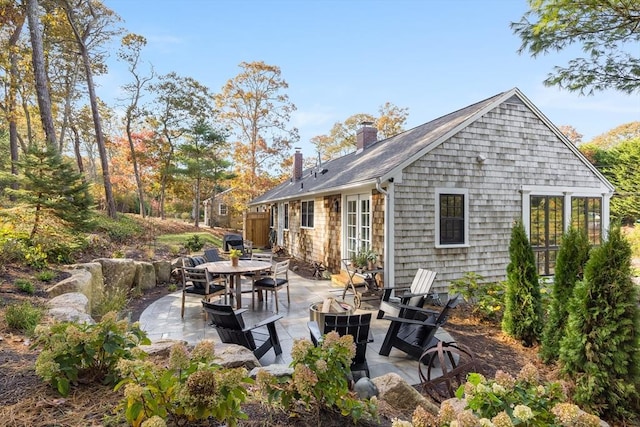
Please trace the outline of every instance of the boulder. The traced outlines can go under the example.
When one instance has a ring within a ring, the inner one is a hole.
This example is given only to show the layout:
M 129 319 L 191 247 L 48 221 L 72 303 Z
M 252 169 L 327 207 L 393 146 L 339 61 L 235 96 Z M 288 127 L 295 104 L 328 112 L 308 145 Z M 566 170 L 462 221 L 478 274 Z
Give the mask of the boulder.
M 221 345 L 216 345 L 215 350 L 215 355 L 217 358 L 216 362 L 222 366 L 228 368 L 244 367 L 250 371 L 254 368 L 261 366 L 258 360 L 255 356 L 252 351 L 242 346 L 231 344 L 223 344 Z
M 370 378 L 366 377 L 362 377 L 356 382 L 354 386 L 354 390 L 358 395 L 360 399 L 370 399 L 373 397 L 378 395 L 378 390 L 376 386 Z
M 156 284 L 165 284 L 171 282 L 171 263 L 165 260 L 161 260 L 159 261 L 153 261 L 153 266 L 155 271 L 156 279 Z
M 156 278 L 155 269 L 152 263 L 139 261 L 134 261 L 135 269 L 134 286 L 136 290 L 140 292 L 145 290 L 154 288 L 156 285 Z
M 382 376 L 374 378 L 372 381 L 378 390 L 378 398 L 385 401 L 388 405 L 400 411 L 406 411 L 414 409 L 418 406 L 421 406 L 430 413 L 437 414 L 439 410 L 438 406 L 431 402 L 419 393 L 415 388 L 410 385 L 399 375 L 395 373 L 389 373 Z
M 81 323 L 87 323 L 94 324 L 95 322 L 92 317 L 88 314 L 89 300 L 84 294 L 77 292 L 69 292 L 55 297 L 49 300 L 47 304 L 49 308 L 48 313 L 49 316 L 58 321 L 73 321 Z
M 282 377 L 290 377 L 293 375 L 294 369 L 288 365 L 284 364 L 273 364 L 266 366 L 261 366 L 253 368 L 249 373 L 249 377 L 255 379 L 259 371 L 265 371 L 274 376 L 279 378 Z
M 105 287 L 119 289 L 128 292 L 133 286 L 136 273 L 136 265 L 132 259 L 115 259 L 102 258 L 94 260 L 102 265 L 102 272 L 104 279 Z
M 176 344 L 182 344 L 187 345 L 187 342 L 183 340 L 158 340 L 149 345 L 140 345 L 139 348 L 145 352 L 150 355 L 156 355 L 162 357 L 168 357 L 170 352 L 171 347 Z
M 70 266 L 64 271 L 72 275 L 67 278 L 48 288 L 46 291 L 51 298 L 69 292 L 81 292 L 88 298 L 89 302 L 88 312 L 90 312 L 96 301 L 102 294 L 104 286 L 104 281 L 102 273 L 102 267 L 100 263 L 89 263 L 75 264 Z

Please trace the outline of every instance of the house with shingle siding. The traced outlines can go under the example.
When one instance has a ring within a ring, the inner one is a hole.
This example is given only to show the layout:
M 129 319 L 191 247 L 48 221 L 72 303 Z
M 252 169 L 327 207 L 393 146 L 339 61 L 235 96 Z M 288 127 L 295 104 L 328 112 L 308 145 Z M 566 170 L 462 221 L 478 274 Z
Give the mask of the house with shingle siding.
M 514 221 L 521 219 L 529 236 L 541 275 L 553 275 L 561 234 L 571 226 L 584 229 L 593 244 L 598 244 L 606 234 L 609 221 L 609 201 L 614 188 L 538 108 L 518 90 L 514 88 L 389 138 L 377 141 L 375 128 L 364 126 L 357 133 L 357 151 L 302 171 L 302 153 L 294 153 L 294 170 L 291 178 L 250 202 L 250 210 L 270 210 L 272 228 L 278 243 L 294 257 L 310 262 L 321 262 L 334 274 L 344 268 L 341 260 L 348 259 L 361 248 L 371 248 L 379 254 L 378 263 L 384 266 L 384 286 L 409 285 L 419 267 L 438 272 L 435 289 L 444 292 L 450 283 L 470 271 L 479 274 L 487 281 L 505 280 L 511 231 Z

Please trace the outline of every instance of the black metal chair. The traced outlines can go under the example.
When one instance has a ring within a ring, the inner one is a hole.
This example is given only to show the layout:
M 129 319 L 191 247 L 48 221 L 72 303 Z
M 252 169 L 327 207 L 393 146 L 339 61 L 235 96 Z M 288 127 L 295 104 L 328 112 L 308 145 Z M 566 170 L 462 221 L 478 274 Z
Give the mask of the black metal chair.
M 265 355 L 272 347 L 274 349 L 276 356 L 281 354 L 282 350 L 276 330 L 275 322 L 283 317 L 282 315 L 274 315 L 252 326 L 245 326 L 242 315 L 247 309 L 234 310 L 230 305 L 213 303 L 202 301 L 203 306 L 208 315 L 210 321 L 210 325 L 215 327 L 219 336 L 223 343 L 237 344 L 251 350 L 258 359 Z
M 190 267 L 186 266 L 181 268 L 183 287 L 182 294 L 181 317 L 184 318 L 185 306 L 185 301 L 187 294 L 196 295 L 200 296 L 204 301 L 208 301 L 212 296 L 225 295 L 225 301 L 229 293 L 228 283 L 222 278 L 212 275 L 209 271 L 204 268 Z
M 450 299 L 440 312 L 408 305 L 398 305 L 399 317 L 387 316 L 382 318 L 391 321 L 390 325 L 380 350 L 379 355 L 388 356 L 393 346 L 418 360 L 425 351 L 439 342 L 435 335 L 439 328 L 444 325 L 449 315 L 449 311 L 457 305 L 458 300 L 458 296 Z
M 352 374 L 358 372 L 364 372 L 364 376 L 369 377 L 370 375 L 366 357 L 367 344 L 373 341 L 369 336 L 371 320 L 371 313 L 356 315 L 323 314 L 324 320 L 323 328 L 321 333 L 320 327 L 316 321 L 307 322 L 312 342 L 317 346 L 321 341 L 323 335 L 334 330 L 341 336 L 348 335 L 352 336 L 356 345 L 356 353 L 352 361 L 350 368 Z M 354 375 L 354 382 L 363 375 L 358 376 Z

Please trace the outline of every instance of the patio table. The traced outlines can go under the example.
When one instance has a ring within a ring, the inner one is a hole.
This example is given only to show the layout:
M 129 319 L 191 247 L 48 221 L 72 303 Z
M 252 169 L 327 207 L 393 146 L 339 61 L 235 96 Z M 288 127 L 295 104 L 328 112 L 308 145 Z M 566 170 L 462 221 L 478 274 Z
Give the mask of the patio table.
M 210 273 L 229 276 L 230 280 L 230 287 L 235 289 L 236 308 L 238 309 L 242 308 L 241 293 L 242 295 L 241 282 L 241 275 L 248 273 L 253 273 L 268 270 L 272 268 L 272 264 L 268 262 L 240 259 L 237 266 L 233 266 L 231 262 L 227 260 L 221 261 L 203 263 L 197 267 L 200 268 L 206 268 Z

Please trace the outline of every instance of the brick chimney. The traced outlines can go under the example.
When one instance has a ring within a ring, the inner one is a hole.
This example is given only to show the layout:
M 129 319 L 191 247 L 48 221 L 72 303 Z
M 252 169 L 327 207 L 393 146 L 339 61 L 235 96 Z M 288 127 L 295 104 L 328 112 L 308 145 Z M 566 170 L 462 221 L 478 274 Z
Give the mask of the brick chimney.
M 357 132 L 356 137 L 357 147 L 357 151 L 361 151 L 366 148 L 371 144 L 377 141 L 377 129 L 371 125 L 374 123 L 366 121 L 361 123 L 361 128 Z
M 300 153 L 300 148 L 296 147 L 296 152 L 294 153 L 293 168 L 293 180 L 296 181 L 301 179 L 302 177 L 303 165 L 303 157 L 301 151 Z

